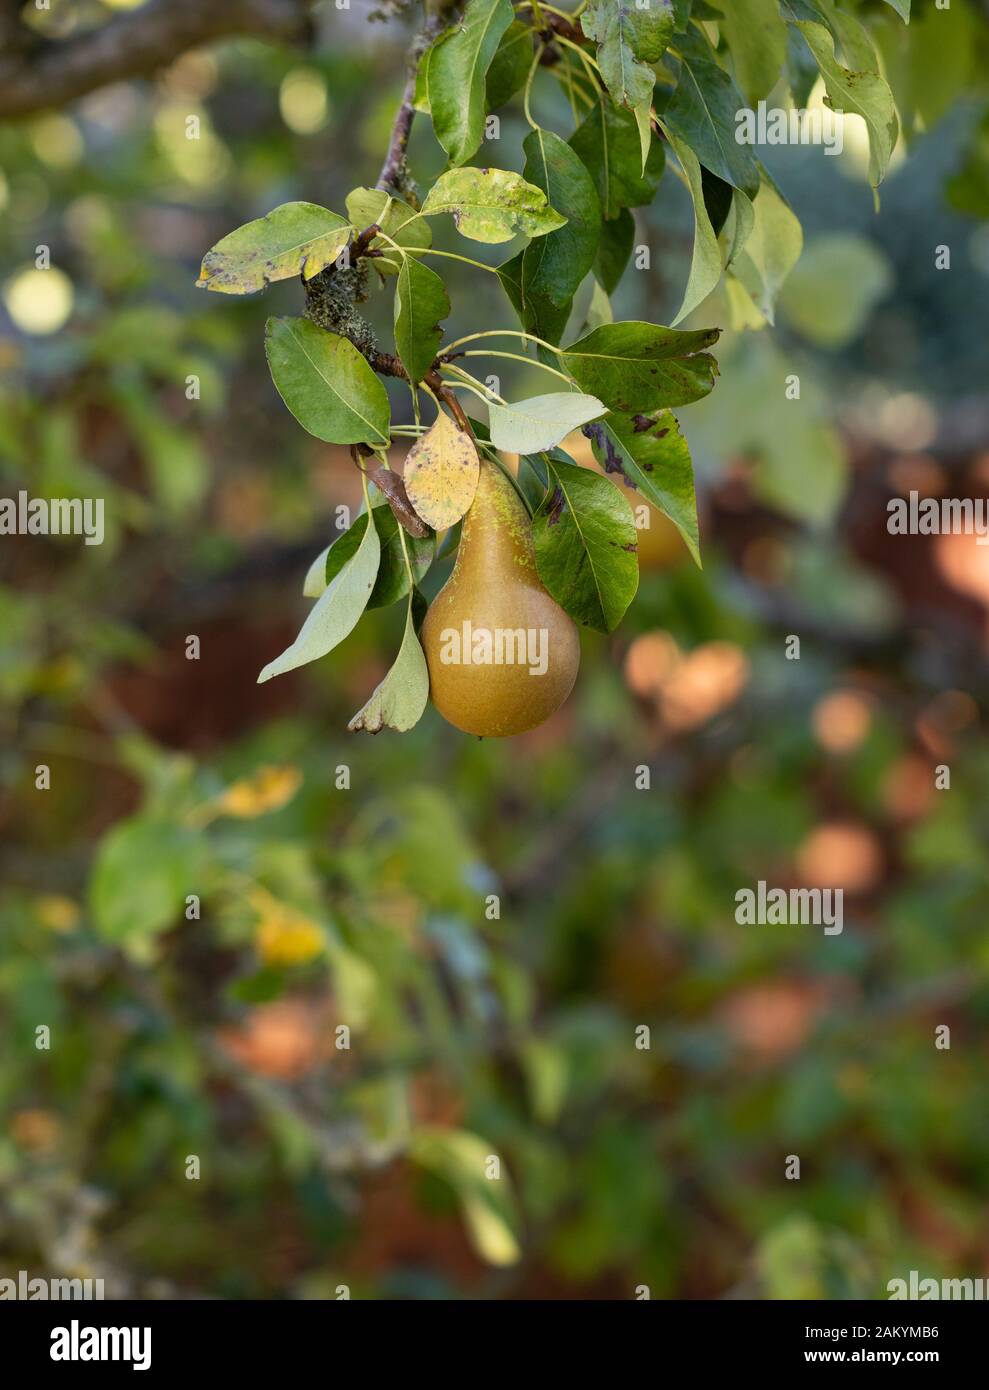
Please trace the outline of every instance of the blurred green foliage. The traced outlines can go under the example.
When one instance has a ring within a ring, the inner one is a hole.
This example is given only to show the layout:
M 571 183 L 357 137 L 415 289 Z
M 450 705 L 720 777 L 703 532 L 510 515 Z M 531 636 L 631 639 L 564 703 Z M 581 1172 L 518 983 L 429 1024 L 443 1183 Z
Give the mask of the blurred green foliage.
M 289 198 L 315 196 L 334 209 L 376 170 L 402 80 L 402 37 L 353 17 L 340 42 L 305 54 L 240 42 L 183 58 L 155 84 L 123 85 L 1 132 L 5 316 L 0 324 L 0 471 L 5 493 L 106 498 L 107 543 L 4 537 L 0 594 L 2 759 L 0 1251 L 4 1268 L 95 1274 L 134 1296 L 451 1298 L 658 1297 L 882 1297 L 890 1277 L 984 1273 L 989 1140 L 983 1081 L 989 974 L 984 922 L 989 755 L 983 734 L 989 590 L 977 556 L 958 578 L 924 537 L 883 548 L 886 501 L 905 457 L 960 487 L 979 479 L 972 451 L 940 449 L 938 427 L 963 420 L 983 347 L 971 335 L 987 301 L 985 250 L 972 225 L 940 202 L 949 169 L 955 206 L 977 203 L 978 112 L 920 82 L 924 121 L 875 218 L 868 189 L 813 150 L 784 151 L 776 168 L 813 236 L 775 332 L 730 335 L 718 391 L 686 421 L 705 493 L 705 572 L 678 556 L 652 573 L 615 637 L 586 636 L 579 690 L 557 718 L 516 745 L 462 738 L 431 713 L 407 738 L 349 739 L 339 732 L 387 666 L 403 615 L 376 610 L 330 661 L 260 689 L 254 677 L 297 626 L 302 575 L 356 495 L 349 462 L 296 430 L 267 384 L 260 343 L 263 315 L 295 304 L 292 284 L 220 310 L 193 289 L 200 252 L 227 229 Z M 691 215 L 685 192 L 668 179 L 637 227 L 655 268 L 618 292 L 620 314 L 669 320 L 690 265 Z M 846 888 L 845 932 L 735 925 L 734 893 L 758 880 L 805 882 L 813 875 Z M 46 335 L 11 312 L 10 288 L 44 242 L 69 283 L 64 328 Z M 472 284 L 450 334 L 509 319 L 495 289 Z M 952 275 L 928 284 L 928 248 L 947 238 L 959 249 Z M 443 157 L 423 122 L 413 132 L 413 164 L 437 173 Z M 795 369 L 812 409 L 788 416 L 777 383 Z M 842 302 L 827 303 L 835 256 L 858 267 Z M 918 83 L 887 29 L 889 80 Z M 199 113 L 204 137 L 191 157 L 182 123 Z M 525 126 L 505 118 L 514 161 Z M 935 790 L 935 766 L 951 765 L 951 790 Z M 784 1179 L 789 1154 L 801 1156 L 800 1181 Z

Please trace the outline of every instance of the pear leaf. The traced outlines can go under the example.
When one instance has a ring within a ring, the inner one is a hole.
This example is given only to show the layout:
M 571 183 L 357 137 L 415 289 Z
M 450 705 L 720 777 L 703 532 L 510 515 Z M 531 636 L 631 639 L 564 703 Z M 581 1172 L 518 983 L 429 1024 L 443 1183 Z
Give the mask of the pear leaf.
M 416 386 L 430 370 L 442 337 L 439 321 L 450 313 L 451 305 L 443 280 L 436 272 L 406 256 L 399 271 L 395 298 L 394 327 L 396 346 L 411 383 Z
M 518 1212 L 510 1180 L 503 1176 L 499 1182 L 490 1182 L 486 1176 L 488 1162 L 493 1150 L 490 1142 L 471 1132 L 433 1126 L 421 1126 L 412 1135 L 409 1152 L 413 1160 L 448 1183 L 458 1196 L 471 1239 L 479 1254 L 490 1264 L 501 1267 L 516 1263 L 520 1257 Z
M 614 294 L 631 256 L 635 237 L 635 224 L 633 216 L 627 208 L 621 210 L 616 218 L 602 221 L 599 246 L 594 266 L 594 273 L 598 282 L 609 295 Z
M 524 85 L 533 59 L 533 29 L 528 25 L 516 19 L 504 34 L 487 73 L 486 84 L 487 94 L 486 99 L 488 111 L 493 111 L 505 105 Z
M 491 244 L 507 241 L 520 234 L 538 238 L 565 225 L 566 219 L 550 206 L 544 192 L 513 172 L 498 169 L 469 167 L 449 170 L 437 180 L 423 204 L 422 212 L 426 217 L 450 213 L 458 230 L 467 238 Z
M 693 149 L 701 165 L 724 181 L 754 197 L 759 187 L 758 164 L 750 146 L 736 140 L 736 114 L 744 105 L 744 100 L 733 79 L 717 62 L 712 47 L 695 28 L 676 44 L 680 62 L 679 82 L 664 112 L 664 123 Z
M 800 21 L 796 26 L 802 34 L 816 61 L 825 85 L 828 105 L 834 110 L 861 115 L 867 126 L 870 150 L 870 182 L 874 189 L 883 181 L 899 134 L 899 125 L 892 93 L 885 79 L 876 71 L 851 71 L 842 66 L 836 58 L 834 37 L 823 24 Z
M 742 250 L 733 262 L 733 271 L 767 321 L 774 325 L 776 301 L 785 281 L 800 258 L 803 246 L 803 234 L 800 222 L 764 171 L 760 193 L 753 204 L 754 226 Z
M 386 389 L 356 347 L 348 339 L 320 328 L 309 321 L 296 318 L 269 318 L 266 327 L 266 354 L 274 384 L 286 406 L 307 432 L 329 443 L 383 445 L 389 442 L 390 411 Z
M 760 99 L 768 96 L 780 75 L 787 49 L 787 28 L 780 14 L 778 0 L 713 0 L 722 17 L 717 22 L 727 41 L 738 83 L 749 103 L 754 107 Z
M 347 195 L 346 204 L 348 216 L 355 227 L 362 230 L 376 223 L 381 229 L 382 233 L 399 246 L 415 252 L 431 248 L 432 233 L 428 222 L 410 205 L 382 190 L 359 187 Z M 397 275 L 403 259 L 399 253 L 380 237 L 375 237 L 369 248 L 383 253 L 374 258 L 374 269 L 384 275 Z
M 719 283 L 722 272 L 722 259 L 717 237 L 704 196 L 702 168 L 692 149 L 664 125 L 663 129 L 680 164 L 687 181 L 693 203 L 695 227 L 692 261 L 682 303 L 672 322 L 675 327 L 706 299 Z
M 329 584 L 315 604 L 294 642 L 277 658 L 264 667 L 257 679 L 260 683 L 324 656 L 346 638 L 356 625 L 371 596 L 378 572 L 381 550 L 379 537 L 372 518 L 366 528 L 358 549 Z
M 700 566 L 699 535 L 695 489 L 690 451 L 676 418 L 667 410 L 655 417 L 609 414 L 602 420 L 585 427 L 584 432 L 591 440 L 595 456 L 607 474 L 619 474 L 627 484 L 641 491 L 645 499 L 675 523 L 696 563 Z
M 381 548 L 379 568 L 367 606 L 371 609 L 389 606 L 405 596 L 409 588 L 408 572 L 397 521 L 390 507 L 379 499 L 374 504 L 374 522 Z M 306 597 L 318 598 L 358 550 L 367 528 L 367 513 L 363 512 L 355 518 L 350 527 L 316 557 L 307 574 L 303 592 Z M 431 532 L 427 538 L 404 536 L 415 583 L 419 583 L 429 569 L 435 554 L 435 537 Z
M 324 208 L 308 202 L 290 202 L 277 207 L 265 216 L 245 224 L 227 235 L 208 252 L 203 260 L 197 286 L 227 294 L 246 294 L 262 290 L 270 283 L 301 274 L 307 281 L 334 262 L 349 240 L 353 228 L 347 220 Z
M 498 48 L 502 36 L 511 25 L 514 17 L 511 0 L 469 0 L 459 26 L 446 32 L 431 50 L 428 75 L 429 103 L 436 137 L 454 165 L 462 165 L 475 154 L 482 141 L 486 108 L 486 75 Z
M 575 293 L 594 262 L 599 243 L 601 219 L 599 198 L 592 178 L 575 151 L 555 133 L 536 128 L 524 141 L 526 160 L 524 174 L 529 182 L 542 189 L 553 206 L 568 219 L 561 229 L 532 241 L 526 249 L 500 270 L 503 285 L 516 308 L 524 329 L 556 343 L 565 327 Z
M 117 822 L 104 837 L 97 852 L 89 884 L 89 903 L 96 932 L 104 939 L 124 945 L 149 941 L 180 919 L 188 886 L 204 869 L 206 838 L 187 827 L 176 824 L 173 820 L 142 814 Z
M 318 598 L 326 588 L 327 582 L 325 577 L 327 558 L 334 542 L 324 548 L 316 557 L 311 564 L 306 574 L 303 586 L 303 596 L 309 598 Z
M 664 148 L 660 142 L 653 142 L 643 171 L 641 137 L 635 114 L 603 100 L 595 105 L 568 141 L 594 179 L 605 219 L 616 219 L 623 209 L 649 204 L 653 200 L 665 166 Z
M 491 404 L 489 408 L 491 440 L 496 448 L 510 453 L 531 454 L 552 448 L 574 430 L 605 413 L 606 407 L 596 397 L 579 393 L 560 392 L 536 397 L 505 406 Z
M 862 333 L 877 303 L 888 294 L 894 282 L 893 268 L 888 258 L 872 241 L 856 234 L 839 232 L 816 237 L 810 244 L 783 289 L 780 305 L 788 324 L 817 346 L 832 349 L 845 347 Z M 846 286 L 846 293 L 839 296 L 834 293 L 835 284 Z
M 412 595 L 410 595 L 403 638 L 396 661 L 363 707 L 348 723 L 349 732 L 364 731 L 375 735 L 385 726 L 401 732 L 411 729 L 421 718 L 428 700 L 429 676 L 425 655 L 415 632 Z
M 654 0 L 647 6 L 637 5 L 634 0 L 589 0 L 581 21 L 584 34 L 598 43 L 597 59 L 604 81 L 615 104 L 633 108 L 651 101 L 656 75 L 648 64 L 660 60 L 675 30 L 675 18 L 672 0 Z
M 622 321 L 600 326 L 567 348 L 562 355 L 562 364 L 581 388 L 598 396 L 612 410 L 631 413 L 687 404 L 710 394 L 717 375 L 717 362 L 703 349 L 716 343 L 721 330 L 682 331 L 641 321 Z
M 467 432 L 461 430 L 445 412 L 441 411 L 432 426 L 414 444 L 407 455 L 404 472 L 404 479 L 408 497 L 419 516 L 437 531 L 451 527 L 464 516 L 473 501 L 479 477 L 479 458 L 475 444 Z
M 605 477 L 575 464 L 560 450 L 548 456 L 549 492 L 533 518 L 532 531 L 538 575 L 549 592 L 573 619 L 604 633 L 614 630 L 634 597 L 638 586 L 637 536 L 633 512 L 624 494 Z

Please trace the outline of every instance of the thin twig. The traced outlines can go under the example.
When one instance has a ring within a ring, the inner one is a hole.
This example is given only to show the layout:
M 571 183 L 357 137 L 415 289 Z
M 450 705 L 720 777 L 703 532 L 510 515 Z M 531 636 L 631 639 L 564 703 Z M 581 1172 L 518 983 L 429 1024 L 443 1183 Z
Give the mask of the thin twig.
M 405 86 L 399 107 L 394 119 L 387 152 L 376 185 L 378 189 L 406 198 L 411 189 L 407 163 L 407 149 L 415 111 L 414 103 L 419 68 L 423 55 L 441 33 L 451 25 L 460 5 L 460 0 L 427 0 L 425 22 L 408 49 L 406 65 L 407 73 Z

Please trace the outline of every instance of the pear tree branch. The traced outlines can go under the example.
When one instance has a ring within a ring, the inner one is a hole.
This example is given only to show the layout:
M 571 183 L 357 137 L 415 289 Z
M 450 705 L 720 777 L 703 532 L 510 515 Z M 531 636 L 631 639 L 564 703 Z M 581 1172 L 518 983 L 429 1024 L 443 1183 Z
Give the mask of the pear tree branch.
M 99 88 L 114 82 L 153 75 L 190 49 L 228 37 L 245 36 L 275 42 L 294 42 L 309 37 L 315 0 L 225 0 L 221 3 L 207 3 L 203 0 L 153 0 L 138 9 L 117 16 L 105 24 L 68 39 L 43 39 L 19 21 L 25 5 L 14 0 L 0 0 L 0 119 L 22 117 L 42 110 L 61 107 Z
M 462 7 L 462 0 L 425 0 L 425 21 L 413 40 L 406 55 L 406 83 L 397 113 L 394 119 L 388 148 L 376 186 L 380 189 L 408 199 L 412 184 L 407 165 L 407 148 L 415 111 L 414 101 L 419 67 L 424 54 L 441 32 L 450 27 Z

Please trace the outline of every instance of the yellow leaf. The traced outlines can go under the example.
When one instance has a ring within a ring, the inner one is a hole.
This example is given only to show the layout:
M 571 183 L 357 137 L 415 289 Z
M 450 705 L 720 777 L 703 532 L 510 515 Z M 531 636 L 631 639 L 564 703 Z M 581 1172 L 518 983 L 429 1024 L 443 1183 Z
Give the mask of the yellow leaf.
M 326 938 L 322 927 L 299 910 L 279 902 L 259 886 L 251 893 L 251 902 L 260 917 L 255 930 L 255 944 L 265 964 L 274 967 L 303 964 L 320 957 L 326 946 Z
M 449 528 L 462 518 L 472 503 L 478 485 L 479 461 L 475 445 L 469 434 L 461 430 L 445 412 L 441 411 L 433 425 L 413 446 L 406 458 L 404 480 L 408 497 L 419 516 L 437 531 Z
M 235 782 L 210 805 L 214 813 L 239 818 L 254 818 L 279 809 L 285 805 L 295 794 L 302 782 L 302 773 L 297 767 L 287 766 L 264 766 L 252 776 Z
M 521 1252 L 517 1239 L 500 1212 L 474 1196 L 468 1196 L 463 1199 L 464 1216 L 474 1245 L 478 1252 L 488 1263 L 498 1267 L 504 1267 L 516 1263 L 521 1257 Z
M 78 905 L 71 899 L 65 896 L 52 894 L 39 896 L 34 903 L 34 912 L 42 926 L 59 933 L 66 933 L 76 929 L 81 915 Z

